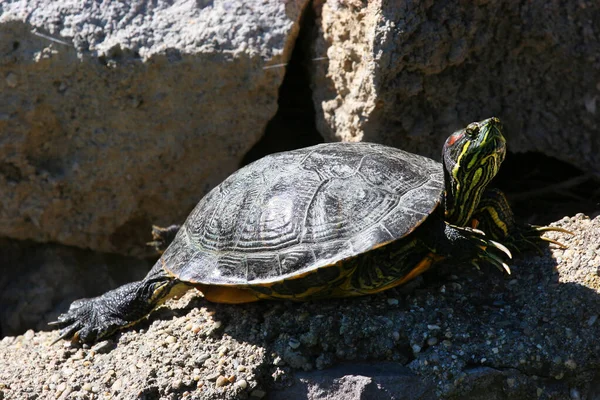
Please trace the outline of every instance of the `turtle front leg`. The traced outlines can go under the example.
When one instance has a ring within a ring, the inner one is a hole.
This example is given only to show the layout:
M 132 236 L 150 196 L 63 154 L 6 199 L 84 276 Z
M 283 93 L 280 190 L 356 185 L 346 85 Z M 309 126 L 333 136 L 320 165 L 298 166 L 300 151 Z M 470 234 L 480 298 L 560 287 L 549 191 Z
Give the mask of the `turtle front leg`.
M 187 285 L 167 275 L 161 267 L 160 259 L 144 280 L 130 283 L 108 292 L 98 297 L 74 301 L 67 312 L 59 316 L 57 321 L 50 324 L 61 328 L 60 336 L 56 341 L 67 338 L 72 338 L 80 342 L 86 343 L 98 341 L 126 327 L 133 325 L 145 317 L 155 308 L 161 304 L 172 295 L 176 286 Z
M 557 241 L 542 236 L 543 232 L 553 231 L 571 234 L 573 233 L 559 227 L 543 226 L 537 226 L 526 224 L 518 224 L 515 220 L 513 213 L 504 194 L 498 189 L 492 188 L 485 191 L 481 199 L 478 207 L 473 216 L 473 228 L 477 228 L 493 239 L 501 242 L 507 246 L 511 251 L 522 252 L 533 249 L 541 253 L 542 242 L 553 243 L 565 249 L 565 245 Z

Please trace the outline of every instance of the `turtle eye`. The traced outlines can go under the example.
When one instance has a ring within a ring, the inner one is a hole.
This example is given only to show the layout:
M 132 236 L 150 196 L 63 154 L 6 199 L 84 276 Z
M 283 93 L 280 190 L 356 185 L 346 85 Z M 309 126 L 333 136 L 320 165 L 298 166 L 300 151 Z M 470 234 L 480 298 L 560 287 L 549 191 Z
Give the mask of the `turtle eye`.
M 478 126 L 473 124 L 466 127 L 465 132 L 469 138 L 473 139 L 474 138 L 478 135 L 479 131 L 479 127 Z

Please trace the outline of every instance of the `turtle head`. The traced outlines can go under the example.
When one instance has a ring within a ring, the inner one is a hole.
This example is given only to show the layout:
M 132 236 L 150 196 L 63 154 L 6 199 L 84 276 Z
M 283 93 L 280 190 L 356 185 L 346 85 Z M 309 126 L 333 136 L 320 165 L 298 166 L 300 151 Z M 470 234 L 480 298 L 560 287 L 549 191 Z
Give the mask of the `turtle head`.
M 505 156 L 506 147 L 504 138 L 502 134 L 502 126 L 498 118 L 493 117 L 482 121 L 472 123 L 463 129 L 455 132 L 445 141 L 442 158 L 443 162 L 446 188 L 445 195 L 445 220 L 453 225 L 462 226 L 468 225 L 486 187 L 498 171 Z

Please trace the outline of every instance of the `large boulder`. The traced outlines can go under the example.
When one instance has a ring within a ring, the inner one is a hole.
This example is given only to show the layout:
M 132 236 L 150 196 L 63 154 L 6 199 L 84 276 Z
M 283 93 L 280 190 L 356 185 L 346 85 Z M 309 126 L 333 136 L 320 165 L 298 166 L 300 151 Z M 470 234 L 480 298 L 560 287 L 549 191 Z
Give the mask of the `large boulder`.
M 299 20 L 306 1 L 152 1 L 56 2 L 44 0 L 3 1 L 0 7 L 0 196 L 0 236 L 53 242 L 104 251 L 140 255 L 151 224 L 181 222 L 205 193 L 238 167 L 243 157 L 262 134 L 267 123 L 276 112 L 278 92 L 286 68 L 273 67 L 288 61 L 299 29 Z
M 510 151 L 536 151 L 565 161 L 600 177 L 600 112 L 597 106 L 600 88 L 600 4 L 594 1 L 550 2 L 539 0 L 518 3 L 495 0 L 456 3 L 441 1 L 350 1 L 326 0 L 315 2 L 317 18 L 313 56 L 313 90 L 319 130 L 330 140 L 362 140 L 386 143 L 437 158 L 447 134 L 469 122 L 496 115 L 504 121 Z

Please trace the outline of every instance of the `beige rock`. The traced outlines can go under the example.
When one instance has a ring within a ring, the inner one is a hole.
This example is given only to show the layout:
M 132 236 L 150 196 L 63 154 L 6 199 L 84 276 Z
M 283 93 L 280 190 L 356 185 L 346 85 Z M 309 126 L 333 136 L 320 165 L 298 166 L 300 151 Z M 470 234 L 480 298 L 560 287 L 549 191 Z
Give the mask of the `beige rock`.
M 261 135 L 277 108 L 277 94 L 286 68 L 264 68 L 288 61 L 299 28 L 297 24 L 306 0 L 281 1 L 176 2 L 103 2 L 94 9 L 75 2 L 48 4 L 44 1 L 24 0 L 4 4 L 0 16 L 0 80 L 0 218 L 0 236 L 55 242 L 98 250 L 140 255 L 149 239 L 150 223 L 167 224 L 181 222 L 204 194 L 237 168 L 242 158 Z
M 439 2 L 403 2 L 322 0 L 315 3 L 316 29 L 313 50 L 313 95 L 318 128 L 327 139 L 352 141 L 361 140 L 385 143 L 439 159 L 441 146 L 450 133 L 470 122 L 493 116 L 501 117 L 511 152 L 535 151 L 563 160 L 600 177 L 600 153 L 592 150 L 600 148 L 600 137 L 597 133 L 600 116 L 596 106 L 598 95 L 596 86 L 600 79 L 600 66 L 592 55 L 599 52 L 598 41 L 592 39 L 599 4 L 591 2 L 563 3 L 529 2 L 518 7 L 506 6 L 502 1 L 468 2 L 459 4 Z

